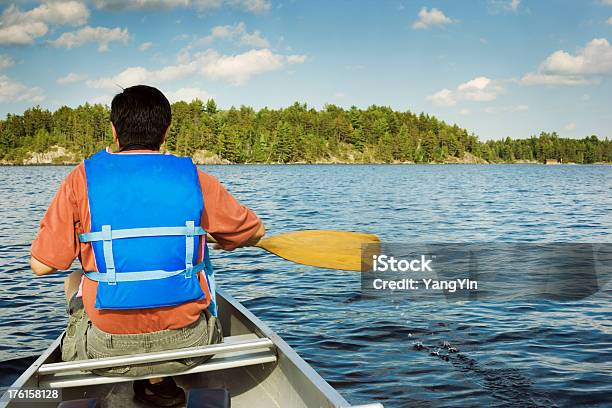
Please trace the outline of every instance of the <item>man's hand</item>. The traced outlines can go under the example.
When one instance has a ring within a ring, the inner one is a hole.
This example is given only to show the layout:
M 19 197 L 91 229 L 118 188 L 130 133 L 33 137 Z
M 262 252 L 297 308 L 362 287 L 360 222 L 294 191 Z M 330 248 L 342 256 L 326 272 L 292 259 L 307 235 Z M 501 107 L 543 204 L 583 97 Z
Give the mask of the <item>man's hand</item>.
M 57 271 L 57 269 L 52 267 L 50 267 L 43 263 L 39 261 L 32 256 L 30 260 L 30 266 L 33 272 L 38 276 L 43 276 Z
M 251 246 L 255 246 L 265 234 L 265 228 L 261 221 L 258 229 L 248 241 L 244 243 L 241 247 Z

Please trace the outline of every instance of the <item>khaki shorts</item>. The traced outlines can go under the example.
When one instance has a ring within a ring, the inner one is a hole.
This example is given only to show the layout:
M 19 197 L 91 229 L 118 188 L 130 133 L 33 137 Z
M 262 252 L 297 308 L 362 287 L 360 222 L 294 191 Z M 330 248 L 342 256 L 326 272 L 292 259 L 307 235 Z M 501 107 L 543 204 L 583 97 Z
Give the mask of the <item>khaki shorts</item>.
M 62 360 L 68 361 L 101 358 L 171 350 L 213 344 L 222 342 L 222 331 L 219 321 L 207 311 L 201 315 L 200 319 L 190 325 L 180 329 L 138 334 L 111 334 L 102 331 L 92 324 L 88 317 L 83 305 L 82 299 L 73 295 L 68 304 L 69 321 L 61 343 Z M 167 374 L 186 370 L 211 358 L 210 356 L 192 358 L 135 365 L 92 370 L 96 374 L 110 376 L 124 376 L 135 377 L 156 374 Z

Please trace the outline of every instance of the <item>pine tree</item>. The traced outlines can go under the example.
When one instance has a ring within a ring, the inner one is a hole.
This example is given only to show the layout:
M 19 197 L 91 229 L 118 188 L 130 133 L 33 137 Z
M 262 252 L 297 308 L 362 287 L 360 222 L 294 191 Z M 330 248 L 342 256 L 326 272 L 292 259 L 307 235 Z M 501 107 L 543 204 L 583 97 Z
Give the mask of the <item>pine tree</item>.
M 212 98 L 207 101 L 205 111 L 210 115 L 214 115 L 216 112 L 217 114 L 217 106 L 215 101 Z
M 283 163 L 287 163 L 293 160 L 295 153 L 296 146 L 295 137 L 290 126 L 287 122 L 280 122 L 277 127 L 276 132 L 275 157 L 277 161 Z

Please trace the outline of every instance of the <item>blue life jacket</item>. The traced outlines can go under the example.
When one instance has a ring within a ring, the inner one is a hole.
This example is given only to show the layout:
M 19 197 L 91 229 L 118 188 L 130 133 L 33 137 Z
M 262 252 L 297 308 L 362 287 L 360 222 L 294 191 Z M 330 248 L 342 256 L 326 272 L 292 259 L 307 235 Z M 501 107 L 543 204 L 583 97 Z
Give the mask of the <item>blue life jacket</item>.
M 91 222 L 91 232 L 78 235 L 80 242 L 90 242 L 93 248 L 97 271 L 85 271 L 85 276 L 98 282 L 95 307 L 99 309 L 137 309 L 179 305 L 183 303 L 205 298 L 198 279 L 198 272 L 204 271 L 211 298 L 210 312 L 216 316 L 214 278 L 207 248 L 204 242 L 204 262 L 197 263 L 199 246 L 206 233 L 199 225 L 204 205 L 196 167 L 190 159 L 161 154 L 143 154 L 137 153 L 113 154 L 103 150 L 84 161 L 85 166 Z

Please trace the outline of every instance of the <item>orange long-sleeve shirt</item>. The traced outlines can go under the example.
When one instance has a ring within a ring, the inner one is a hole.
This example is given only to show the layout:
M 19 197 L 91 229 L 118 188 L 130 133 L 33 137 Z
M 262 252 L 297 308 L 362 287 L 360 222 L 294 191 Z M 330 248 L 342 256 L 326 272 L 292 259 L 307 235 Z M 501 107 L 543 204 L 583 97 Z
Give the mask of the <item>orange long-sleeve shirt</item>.
M 31 250 L 33 257 L 51 267 L 65 271 L 78 256 L 85 271 L 95 271 L 94 251 L 89 243 L 80 243 L 77 234 L 90 231 L 90 219 L 85 168 L 82 162 L 71 171 L 62 183 L 40 224 L 40 228 Z M 200 273 L 200 283 L 206 295 L 205 299 L 175 306 L 149 309 L 119 310 L 99 310 L 94 307 L 98 282 L 85 278 L 83 279 L 82 293 L 85 309 L 94 325 L 105 332 L 117 334 L 142 333 L 185 327 L 197 320 L 200 314 L 210 304 L 210 295 L 204 279 Z M 201 221 L 202 228 L 212 235 L 224 249 L 231 249 L 238 247 L 254 235 L 260 224 L 258 217 L 249 209 L 241 205 L 222 185 L 215 177 L 198 170 L 198 176 L 205 203 Z M 143 153 L 157 153 L 143 150 L 126 152 L 120 154 Z M 203 247 L 199 247 L 200 260 L 202 259 Z

